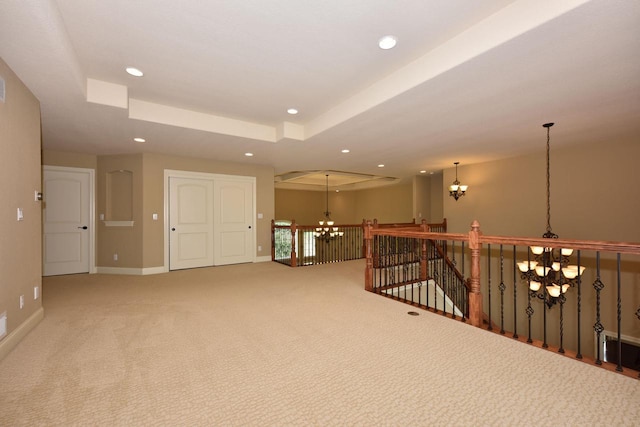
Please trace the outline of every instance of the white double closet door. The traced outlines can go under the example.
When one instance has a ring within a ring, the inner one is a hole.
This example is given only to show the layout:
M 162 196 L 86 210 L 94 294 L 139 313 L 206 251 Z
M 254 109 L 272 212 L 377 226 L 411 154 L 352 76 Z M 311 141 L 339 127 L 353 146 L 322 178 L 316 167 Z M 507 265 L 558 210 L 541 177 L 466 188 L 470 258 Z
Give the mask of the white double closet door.
M 177 171 L 166 171 L 168 182 L 168 232 L 169 270 L 173 270 L 250 262 L 254 261 L 255 231 L 254 221 L 255 215 L 255 178 L 224 175 L 194 174 Z

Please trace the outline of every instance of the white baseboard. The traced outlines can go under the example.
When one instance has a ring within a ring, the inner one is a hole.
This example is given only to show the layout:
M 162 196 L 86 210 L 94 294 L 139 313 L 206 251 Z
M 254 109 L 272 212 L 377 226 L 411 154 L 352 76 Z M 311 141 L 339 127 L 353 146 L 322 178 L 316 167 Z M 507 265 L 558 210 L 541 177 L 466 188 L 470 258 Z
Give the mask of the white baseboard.
M 29 318 L 10 333 L 0 342 L 0 361 L 9 354 L 28 333 L 37 326 L 44 316 L 44 310 L 41 306 L 37 311 L 32 314 Z
M 143 268 L 142 271 L 142 275 L 149 275 L 165 273 L 169 272 L 168 267 L 166 270 L 164 266 L 158 266 L 160 267 L 155 267 Z
M 166 273 L 170 271 L 162 265 L 157 267 L 143 268 L 132 268 L 110 267 L 96 267 L 96 272 L 100 274 L 129 275 L 148 275 Z M 255 263 L 262 262 L 272 262 L 270 254 L 269 256 L 256 257 L 254 261 Z
M 97 273 L 102 274 L 127 275 L 148 275 L 164 273 L 168 271 L 162 266 L 158 267 L 142 268 L 131 268 L 109 267 L 97 267 Z

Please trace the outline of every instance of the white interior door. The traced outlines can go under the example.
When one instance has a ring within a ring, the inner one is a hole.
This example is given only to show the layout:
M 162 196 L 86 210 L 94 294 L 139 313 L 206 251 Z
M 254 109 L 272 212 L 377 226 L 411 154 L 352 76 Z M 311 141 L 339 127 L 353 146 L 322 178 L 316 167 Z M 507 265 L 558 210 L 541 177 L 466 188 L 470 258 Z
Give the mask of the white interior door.
M 220 265 L 253 262 L 254 258 L 254 190 L 254 181 L 245 179 L 215 178 L 215 213 L 214 217 L 215 243 L 215 265 Z
M 213 180 L 196 178 L 169 177 L 169 270 L 213 266 Z
M 45 168 L 43 172 L 43 276 L 82 273 L 88 273 L 90 266 L 90 213 L 91 209 L 90 188 L 90 172 L 83 170 L 49 170 Z

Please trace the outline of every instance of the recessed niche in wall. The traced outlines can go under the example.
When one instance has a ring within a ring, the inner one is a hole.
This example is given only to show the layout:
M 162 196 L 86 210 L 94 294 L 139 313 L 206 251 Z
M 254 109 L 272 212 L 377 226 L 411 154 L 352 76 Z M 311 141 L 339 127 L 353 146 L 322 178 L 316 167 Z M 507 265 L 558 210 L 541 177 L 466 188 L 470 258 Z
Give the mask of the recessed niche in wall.
M 106 220 L 103 222 L 108 226 L 133 226 L 133 172 L 126 170 L 117 170 L 106 173 Z

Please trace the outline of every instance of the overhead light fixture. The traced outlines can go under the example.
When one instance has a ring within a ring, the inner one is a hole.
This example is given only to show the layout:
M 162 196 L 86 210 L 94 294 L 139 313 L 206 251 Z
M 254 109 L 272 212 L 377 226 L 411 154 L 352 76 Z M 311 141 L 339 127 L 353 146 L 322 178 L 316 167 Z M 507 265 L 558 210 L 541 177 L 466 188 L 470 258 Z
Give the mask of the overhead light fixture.
M 319 227 L 316 228 L 314 234 L 317 239 L 327 242 L 338 237 L 342 237 L 344 234 L 344 232 L 339 230 L 338 226 L 334 226 L 334 222 L 331 218 L 329 208 L 329 176 L 330 175 L 326 174 L 326 211 L 322 213 L 324 214 L 324 219 L 319 221 Z
M 585 270 L 585 266 L 569 265 L 569 257 L 573 254 L 573 249 L 568 248 L 534 247 L 529 248 L 535 259 L 517 263 L 523 279 L 527 281 L 530 294 L 544 301 L 550 309 L 557 302 L 564 303 L 564 293 L 575 283 Z M 547 123 L 542 126 L 547 129 L 546 168 L 546 192 L 547 198 L 546 202 L 547 222 L 546 230 L 542 237 L 552 239 L 558 238 L 557 234 L 553 233 L 550 220 L 550 129 L 555 123 Z
M 377 167 L 382 168 L 386 166 L 383 164 L 378 164 Z
M 421 169 L 420 174 L 424 174 L 428 171 L 425 170 L 422 170 Z
M 134 67 L 127 67 L 126 70 L 127 73 L 133 76 L 137 77 L 141 77 L 145 74 L 142 71 Z
M 247 157 L 252 157 L 254 154 L 250 152 L 246 152 L 245 155 Z
M 455 180 L 452 185 L 449 186 L 449 192 L 452 197 L 457 201 L 460 197 L 464 196 L 468 188 L 468 185 L 462 185 L 458 179 L 458 166 L 459 162 L 454 162 L 456 170 L 456 176 Z
M 136 137 L 133 140 L 136 142 L 142 143 L 147 141 L 144 138 Z
M 386 50 L 391 49 L 396 46 L 397 42 L 397 38 L 395 36 L 391 35 L 387 35 L 381 38 L 380 37 L 378 44 L 381 49 Z
M 342 149 L 341 152 L 345 154 L 349 153 L 351 151 L 348 149 Z
M 295 115 L 298 114 L 299 111 L 295 108 L 289 108 L 288 110 L 287 108 L 287 113 L 291 115 Z

